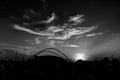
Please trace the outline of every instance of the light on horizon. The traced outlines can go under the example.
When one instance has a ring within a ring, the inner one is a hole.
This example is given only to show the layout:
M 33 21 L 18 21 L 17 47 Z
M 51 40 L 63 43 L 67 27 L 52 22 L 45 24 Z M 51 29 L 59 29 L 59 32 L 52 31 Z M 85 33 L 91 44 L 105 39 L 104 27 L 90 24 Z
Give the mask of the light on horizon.
M 83 60 L 83 61 L 87 60 L 87 55 L 84 53 L 78 53 L 74 55 L 74 57 L 75 61 L 79 60 Z

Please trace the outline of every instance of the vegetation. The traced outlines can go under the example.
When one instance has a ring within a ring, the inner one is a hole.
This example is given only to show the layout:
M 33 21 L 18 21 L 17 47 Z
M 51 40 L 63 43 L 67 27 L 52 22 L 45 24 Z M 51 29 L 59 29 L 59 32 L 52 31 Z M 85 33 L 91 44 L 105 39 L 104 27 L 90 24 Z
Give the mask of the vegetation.
M 120 61 L 117 59 L 113 59 L 111 60 L 106 57 L 101 60 L 88 61 L 84 61 L 80 60 L 74 63 L 62 58 L 54 56 L 35 56 L 32 58 L 26 58 L 28 59 L 21 58 L 21 60 L 4 59 L 0 60 L 0 80 L 20 80 L 24 79 L 31 80 L 31 79 L 38 80 L 38 79 L 43 80 L 48 80 L 52 79 L 59 80 L 65 80 L 69 79 L 74 80 L 96 80 L 111 79 L 112 77 L 118 79 L 120 79 L 119 77 L 120 69 Z M 2 52 L 1 54 L 3 54 Z

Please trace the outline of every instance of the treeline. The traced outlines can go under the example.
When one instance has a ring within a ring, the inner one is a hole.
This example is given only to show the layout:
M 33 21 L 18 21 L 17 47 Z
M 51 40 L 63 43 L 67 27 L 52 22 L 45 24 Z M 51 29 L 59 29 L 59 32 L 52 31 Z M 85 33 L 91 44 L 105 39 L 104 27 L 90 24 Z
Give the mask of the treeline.
M 25 60 L 26 60 L 30 57 L 22 53 L 20 53 L 14 50 L 7 49 L 3 49 L 1 50 L 0 51 L 0 60 L 10 60 L 17 61 L 20 60 L 18 61 Z
M 72 62 L 68 62 L 68 61 L 58 57 L 52 56 L 38 56 L 31 58 L 30 58 L 26 60 L 12 61 L 14 60 L 0 60 L 0 80 L 15 80 L 28 79 L 37 80 L 35 79 L 46 80 L 54 79 L 57 80 L 64 80 L 68 79 L 75 80 L 100 80 L 107 79 L 116 78 L 120 79 L 119 77 L 120 67 L 120 61 L 118 59 L 114 59 L 110 60 L 110 59 L 106 57 L 99 61 L 98 60 L 90 61 L 82 61 L 80 60 L 74 63 Z

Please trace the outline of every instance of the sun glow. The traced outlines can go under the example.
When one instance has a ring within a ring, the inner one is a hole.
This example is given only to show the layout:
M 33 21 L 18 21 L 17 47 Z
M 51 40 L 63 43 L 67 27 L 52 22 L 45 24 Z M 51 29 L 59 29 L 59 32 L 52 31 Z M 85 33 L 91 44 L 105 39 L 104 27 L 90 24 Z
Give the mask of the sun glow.
M 87 55 L 84 53 L 77 53 L 77 55 L 76 53 L 74 57 L 75 61 L 79 60 L 83 60 L 83 61 L 87 60 Z

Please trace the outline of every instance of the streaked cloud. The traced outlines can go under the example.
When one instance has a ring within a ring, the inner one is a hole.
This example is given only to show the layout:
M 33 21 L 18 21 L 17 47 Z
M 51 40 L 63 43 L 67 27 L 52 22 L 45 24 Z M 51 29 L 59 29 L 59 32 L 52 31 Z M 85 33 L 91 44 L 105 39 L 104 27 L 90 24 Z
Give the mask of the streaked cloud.
M 95 33 L 87 34 L 86 37 L 91 37 L 95 36 L 102 35 L 105 33 L 103 32 L 98 32 L 100 33 Z
M 55 21 L 56 17 L 55 13 L 52 13 L 51 17 L 47 17 L 49 18 L 46 20 L 42 21 L 42 23 L 47 23 L 45 24 L 51 23 L 54 19 Z
M 72 26 L 73 25 L 75 25 L 79 23 L 79 24 L 83 22 L 84 22 L 85 19 L 82 17 L 85 15 L 82 15 L 78 14 L 74 16 L 70 16 L 68 21 L 71 22 L 73 22 Z
M 66 47 L 75 47 L 73 48 L 80 47 L 78 45 L 70 44 L 64 44 L 66 45 L 61 45 L 59 46 Z
M 86 27 L 81 27 L 78 25 L 84 21 L 83 15 L 81 15 L 71 16 L 68 21 L 70 21 L 67 23 L 63 23 L 63 25 L 59 25 L 58 23 L 58 25 L 54 25 L 53 23 L 53 25 L 49 25 L 48 23 L 52 23 L 52 22 L 56 17 L 55 13 L 53 13 L 51 18 L 47 18 L 49 19 L 45 21 L 46 20 L 40 21 L 43 23 L 48 24 L 47 28 L 48 27 L 45 31 L 36 31 L 27 27 L 23 26 L 21 26 L 18 24 L 14 24 L 13 27 L 18 30 L 20 30 L 33 34 L 41 36 L 46 36 L 48 40 L 49 39 L 66 40 L 69 39 L 73 36 L 76 35 L 81 35 L 94 30 L 98 28 L 98 26 Z M 69 22 L 73 22 L 72 24 L 70 23 Z M 73 27 L 74 26 L 76 27 Z

